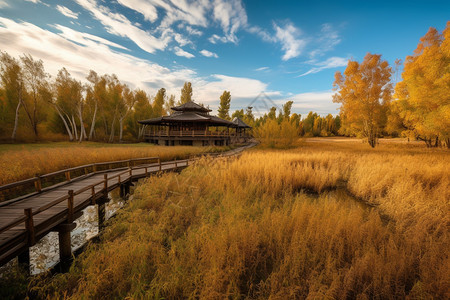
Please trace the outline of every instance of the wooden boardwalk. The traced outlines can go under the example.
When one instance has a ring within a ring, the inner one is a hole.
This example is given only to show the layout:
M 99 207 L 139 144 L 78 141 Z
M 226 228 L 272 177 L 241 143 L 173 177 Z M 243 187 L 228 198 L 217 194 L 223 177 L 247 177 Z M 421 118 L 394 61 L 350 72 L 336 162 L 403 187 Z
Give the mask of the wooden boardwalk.
M 180 170 L 192 164 L 195 159 L 162 162 L 157 158 L 146 158 L 135 161 L 156 161 L 151 163 L 142 164 L 135 166 L 129 166 L 133 160 L 128 160 L 128 167 L 124 167 L 100 171 L 96 171 L 96 164 L 56 172 L 51 175 L 65 173 L 67 181 L 42 189 L 40 178 L 27 180 L 23 182 L 34 181 L 36 192 L 11 200 L 0 202 L 0 266 L 18 256 L 20 262 L 29 263 L 29 248 L 51 231 L 59 232 L 60 252 L 60 260 L 71 258 L 70 232 L 75 228 L 74 220 L 82 215 L 83 209 L 90 205 L 98 204 L 99 226 L 102 226 L 104 218 L 104 205 L 108 200 L 108 192 L 120 187 L 121 196 L 129 192 L 129 188 L 133 181 L 161 172 Z M 73 179 L 69 176 L 71 171 L 84 169 L 85 174 Z M 244 150 L 246 146 L 221 154 L 225 156 L 234 155 Z M 0 188 L 0 190 L 17 186 L 18 182 Z M 108 162 L 109 166 L 119 162 Z M 90 174 L 87 168 L 93 168 Z

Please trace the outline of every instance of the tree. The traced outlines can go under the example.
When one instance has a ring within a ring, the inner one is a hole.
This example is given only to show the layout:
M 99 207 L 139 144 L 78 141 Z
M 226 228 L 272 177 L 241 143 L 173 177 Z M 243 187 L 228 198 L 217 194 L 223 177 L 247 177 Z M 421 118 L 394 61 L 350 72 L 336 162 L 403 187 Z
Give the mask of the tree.
M 290 118 L 291 110 L 293 103 L 293 101 L 287 101 L 283 106 L 282 104 L 283 116 L 285 119 L 289 119 Z
M 43 118 L 41 118 L 41 110 L 44 100 L 43 94 L 48 94 L 49 89 L 48 82 L 49 75 L 45 72 L 42 59 L 35 61 L 28 53 L 20 58 L 22 63 L 22 67 L 24 78 L 24 83 L 29 95 L 29 101 L 22 101 L 24 108 L 34 134 L 36 139 L 38 136 L 38 124 L 42 122 Z
M 163 107 L 166 100 L 166 92 L 165 88 L 160 88 L 162 89 L 159 89 L 155 97 L 153 105 L 153 113 L 155 117 L 163 116 L 164 115 L 164 111 Z
M 164 109 L 166 113 L 170 113 L 171 109 L 171 108 L 175 106 L 175 95 L 171 94 L 165 102 L 164 105 Z
M 232 117 L 234 120 L 234 118 L 238 118 L 243 119 L 244 117 L 244 110 L 242 109 L 240 110 L 235 110 L 237 111 L 233 112 Z
M 344 126 L 348 128 L 350 132 L 367 137 L 368 141 L 371 147 L 375 147 L 377 138 L 386 123 L 386 113 L 391 97 L 392 89 L 392 85 L 390 81 L 392 71 L 387 61 L 381 61 L 381 55 L 368 53 L 361 64 L 355 61 L 349 61 L 343 76 L 338 70 L 335 75 L 334 89 L 339 91 L 333 95 L 333 102 L 341 103 L 340 112 Z
M 181 89 L 181 93 L 180 104 L 184 104 L 190 101 L 192 101 L 192 96 L 193 92 L 191 83 L 189 82 L 185 82 L 183 88 Z
M 422 37 L 413 55 L 406 58 L 402 75 L 403 80 L 396 85 L 395 92 L 395 96 L 400 116 L 406 133 L 412 135 L 417 139 L 424 141 L 428 147 L 435 147 L 439 145 L 440 140 L 444 140 L 447 145 L 450 149 L 450 24 L 449 20 L 443 33 L 441 34 L 434 28 L 430 28 L 426 35 Z
M 77 113 L 80 123 L 80 141 L 82 140 L 85 134 L 82 129 L 84 128 L 82 114 L 83 116 L 83 109 L 82 86 L 80 82 L 73 79 L 65 68 L 64 68 L 59 71 L 54 84 L 54 88 L 56 97 L 52 103 L 59 116 L 63 122 L 66 130 L 69 136 L 69 140 L 72 141 L 78 138 L 78 134 L 77 125 L 75 120 L 75 116 Z
M 8 54 L 2 52 L 0 58 L 0 64 L 1 78 L 2 84 L 4 88 L 5 106 L 9 107 L 15 111 L 14 126 L 12 131 L 11 138 L 14 141 L 16 138 L 17 130 L 19 121 L 20 109 L 23 104 L 23 97 L 26 92 L 24 89 L 23 75 L 22 68 L 19 61 L 12 57 Z
M 222 95 L 220 97 L 220 105 L 218 111 L 218 117 L 228 120 L 230 119 L 229 113 L 231 98 L 230 92 L 228 91 L 224 91 Z
M 122 103 L 120 103 L 119 110 L 119 141 L 122 142 L 123 140 L 123 133 L 124 121 L 125 119 L 132 110 L 135 104 L 136 100 L 135 94 L 134 94 L 132 90 L 130 90 L 128 86 L 124 85 L 122 100 Z

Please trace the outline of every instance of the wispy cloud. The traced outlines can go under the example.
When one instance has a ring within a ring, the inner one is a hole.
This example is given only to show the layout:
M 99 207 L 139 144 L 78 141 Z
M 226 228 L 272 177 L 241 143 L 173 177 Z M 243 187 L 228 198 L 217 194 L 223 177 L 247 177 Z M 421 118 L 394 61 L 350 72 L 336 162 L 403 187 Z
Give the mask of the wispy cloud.
M 299 29 L 295 27 L 292 23 L 288 22 L 284 27 L 284 28 L 279 26 L 275 24 L 276 35 L 275 35 L 279 42 L 280 42 L 285 53 L 282 57 L 282 60 L 286 61 L 292 58 L 296 57 L 300 55 L 303 48 L 306 44 L 306 41 L 299 39 L 301 33 Z
M 303 74 L 296 76 L 299 77 L 305 76 L 309 74 L 317 73 L 325 69 L 335 68 L 340 67 L 347 66 L 348 62 L 348 58 L 336 57 L 331 57 L 326 60 L 321 62 L 317 62 L 313 64 L 316 66 L 312 68 Z
M 26 0 L 24 1 L 31 2 L 36 4 L 39 3 L 43 3 L 39 0 Z
M 59 5 L 57 5 L 56 9 L 61 13 L 66 16 L 70 18 L 77 19 L 78 19 L 78 13 L 76 13 L 72 11 L 66 7 Z
M 147 31 L 145 31 L 136 26 L 122 14 L 112 12 L 109 8 L 99 5 L 93 0 L 76 0 L 78 4 L 90 12 L 92 16 L 103 24 L 108 32 L 115 35 L 128 38 L 143 50 L 150 53 L 153 53 L 157 50 L 164 50 L 171 39 L 169 36 L 162 36 L 158 38 L 152 35 Z
M 0 0 L 0 8 L 10 7 L 9 6 L 9 4 L 4 0 Z
M 241 28 L 247 26 L 247 15 L 245 10 L 240 0 L 233 0 L 229 1 L 219 0 L 215 0 L 213 7 L 214 7 L 213 11 L 214 19 L 219 22 L 222 28 L 226 38 L 221 40 L 221 41 L 237 43 L 236 32 Z
M 218 58 L 218 55 L 216 53 L 208 51 L 209 50 L 206 50 L 204 49 L 200 51 L 201 54 L 206 57 L 211 57 Z
M 257 26 L 250 26 L 246 30 L 257 35 L 265 41 L 273 43 L 280 43 L 281 47 L 285 54 L 282 56 L 282 60 L 286 61 L 292 58 L 298 57 L 302 52 L 307 43 L 306 39 L 300 38 L 301 34 L 301 30 L 299 28 L 295 27 L 293 23 L 287 20 L 284 25 L 279 25 L 273 21 L 273 27 L 276 33 L 271 34 L 265 30 Z
M 256 71 L 264 71 L 269 70 L 269 67 L 265 66 L 266 67 L 261 67 L 254 70 Z
M 340 105 L 332 102 L 332 97 L 334 93 L 331 91 L 321 91 L 319 92 L 312 92 L 296 94 L 283 101 L 292 100 L 293 102 L 293 110 L 303 115 L 305 115 L 311 111 L 317 112 L 318 114 L 325 115 L 331 112 L 337 113 L 338 106 Z
M 174 47 L 174 51 L 175 55 L 182 57 L 191 58 L 195 57 L 194 55 L 184 50 L 179 47 Z
M 157 10 L 155 6 L 150 1 L 134 0 L 117 0 L 119 4 L 128 8 L 136 11 L 142 14 L 146 20 L 153 22 L 157 20 L 158 16 Z
M 340 43 L 341 39 L 337 30 L 335 30 L 331 24 L 326 23 L 321 25 L 321 31 L 319 37 L 315 41 L 317 48 L 311 51 L 309 54 L 311 58 L 324 55 L 325 53 L 334 49 L 334 47 Z

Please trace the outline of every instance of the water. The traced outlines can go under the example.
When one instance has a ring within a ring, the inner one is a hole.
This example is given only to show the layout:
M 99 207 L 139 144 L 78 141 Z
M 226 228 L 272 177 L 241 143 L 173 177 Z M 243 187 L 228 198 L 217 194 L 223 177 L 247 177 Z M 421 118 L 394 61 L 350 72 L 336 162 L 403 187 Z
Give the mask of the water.
M 50 232 L 31 248 L 30 249 L 30 271 L 32 275 L 35 275 L 45 271 L 57 264 L 59 260 L 59 249 L 58 232 Z M 75 220 L 76 228 L 71 233 L 72 251 L 74 251 L 81 247 L 89 240 L 97 235 L 98 235 L 98 222 L 97 205 L 93 206 L 89 206 L 83 210 L 83 215 L 79 218 Z M 105 219 L 107 220 L 113 216 L 124 204 L 123 200 L 118 195 L 118 191 L 113 191 L 109 193 L 110 201 L 105 206 Z

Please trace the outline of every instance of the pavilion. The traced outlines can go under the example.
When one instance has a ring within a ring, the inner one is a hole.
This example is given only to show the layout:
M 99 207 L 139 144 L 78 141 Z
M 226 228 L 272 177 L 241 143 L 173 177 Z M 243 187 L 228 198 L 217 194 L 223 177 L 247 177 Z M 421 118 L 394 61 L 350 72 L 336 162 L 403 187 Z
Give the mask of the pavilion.
M 214 145 L 219 146 L 231 144 L 238 132 L 239 124 L 229 121 L 220 118 L 209 114 L 211 110 L 195 103 L 192 100 L 186 103 L 172 108 L 172 115 L 137 121 L 141 124 L 145 126 L 144 137 L 145 141 L 156 144 L 169 146 L 182 145 L 205 146 Z M 230 131 L 230 128 L 235 129 Z

